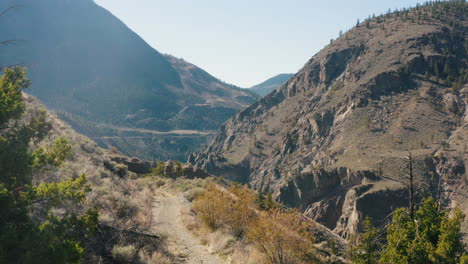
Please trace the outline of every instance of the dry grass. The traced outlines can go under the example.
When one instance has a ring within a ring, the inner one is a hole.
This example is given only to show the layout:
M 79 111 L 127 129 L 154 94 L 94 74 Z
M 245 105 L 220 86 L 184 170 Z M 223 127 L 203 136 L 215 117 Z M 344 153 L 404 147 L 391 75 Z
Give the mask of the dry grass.
M 182 214 L 183 223 L 184 223 L 187 229 L 191 231 L 199 238 L 200 244 L 207 246 L 211 252 L 219 255 L 225 257 L 227 263 L 238 264 L 266 264 L 267 262 L 264 255 L 257 250 L 253 245 L 244 239 L 239 239 L 232 235 L 231 231 L 224 228 L 213 231 L 205 226 L 201 221 L 201 219 L 194 214 L 193 211 L 187 211 Z
M 267 211 L 261 211 L 257 209 L 255 193 L 246 187 L 234 185 L 226 189 L 212 182 L 208 182 L 204 193 L 194 200 L 192 213 L 185 214 L 184 222 L 187 227 L 199 236 L 201 243 L 209 246 L 212 252 L 226 256 L 235 263 L 318 263 L 317 253 L 312 242 L 312 236 L 308 231 L 311 227 L 309 222 L 303 218 L 299 212 L 276 209 L 271 209 Z
M 52 125 L 51 136 L 41 144 L 48 144 L 57 138 L 63 136 L 68 140 L 72 148 L 72 156 L 59 168 L 45 172 L 37 172 L 34 176 L 34 183 L 62 181 L 85 174 L 92 190 L 88 195 L 85 205 L 81 210 L 92 207 L 98 207 L 100 213 L 99 220 L 100 224 L 121 230 L 132 231 L 143 234 L 148 234 L 151 225 L 153 194 L 154 190 L 165 185 L 165 179 L 139 178 L 124 165 L 111 163 L 106 151 L 98 147 L 96 143 L 85 137 L 76 133 L 71 127 L 62 121 L 54 114 L 47 112 L 47 119 Z M 143 254 L 142 250 L 133 244 L 122 241 L 115 248 L 110 243 L 106 255 L 115 253 L 117 258 L 124 258 L 134 255 L 140 262 L 157 263 L 172 263 L 156 260 L 164 258 L 161 252 L 152 255 L 147 253 Z M 25 99 L 27 103 L 27 115 L 32 115 L 44 107 L 33 97 L 25 94 Z M 117 168 L 115 173 L 105 167 L 104 163 L 112 164 Z M 77 210 L 75 207 L 70 210 Z M 103 244 L 109 241 L 102 241 Z M 135 250 L 130 250 L 132 246 Z
M 173 262 L 173 260 L 169 257 L 162 253 L 158 251 L 155 251 L 146 262 L 148 264 L 172 264 Z
M 132 245 L 128 245 L 126 246 L 114 246 L 112 250 L 112 255 L 115 260 L 121 263 L 130 263 L 134 261 L 137 257 L 137 249 Z
M 127 230 L 133 230 L 141 232 L 147 232 L 151 225 L 151 214 L 154 190 L 158 188 L 156 183 L 149 178 L 145 178 L 133 180 L 127 179 L 123 179 L 116 181 L 108 178 L 101 180 L 99 186 L 95 188 L 89 199 L 100 208 L 101 218 L 109 225 Z

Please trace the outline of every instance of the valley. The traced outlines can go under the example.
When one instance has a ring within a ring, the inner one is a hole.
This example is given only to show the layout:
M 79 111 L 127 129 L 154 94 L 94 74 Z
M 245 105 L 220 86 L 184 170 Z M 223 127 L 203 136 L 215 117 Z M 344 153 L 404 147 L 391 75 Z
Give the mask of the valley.
M 0 3 L 0 10 L 5 10 L 11 6 L 17 6 L 3 16 L 0 26 L 0 35 L 5 38 L 27 40 L 18 45 L 3 46 L 4 51 L 0 55 L 1 65 L 15 65 L 19 62 L 29 69 L 29 74 L 32 84 L 28 92 L 37 97 L 51 110 L 72 125 L 75 130 L 89 137 L 120 137 L 116 139 L 97 142 L 103 147 L 111 145 L 127 155 L 153 160 L 177 159 L 185 162 L 189 154 L 198 149 L 209 140 L 209 135 L 201 134 L 195 138 L 181 139 L 160 134 L 155 144 L 148 140 L 137 140 L 118 135 L 120 130 L 102 126 L 128 127 L 133 129 L 162 131 L 181 130 L 192 130 L 209 131 L 216 130 L 222 122 L 257 100 L 259 96 L 252 92 L 223 82 L 196 66 L 180 58 L 158 52 L 111 13 L 90 0 L 70 1 L 65 3 L 61 0 L 5 0 Z
M 7 40 L 28 36 L 28 41 L 10 44 L 0 40 L 0 65 L 20 65 L 0 68 L 0 251 L 0 263 L 36 264 L 76 263 L 125 264 L 313 264 L 468 264 L 468 26 L 466 1 L 433 1 L 372 16 L 358 22 L 311 57 L 297 73 L 276 75 L 257 85 L 244 89 L 223 81 L 184 59 L 157 51 L 118 18 L 92 0 L 5 0 L 0 3 L 0 37 Z

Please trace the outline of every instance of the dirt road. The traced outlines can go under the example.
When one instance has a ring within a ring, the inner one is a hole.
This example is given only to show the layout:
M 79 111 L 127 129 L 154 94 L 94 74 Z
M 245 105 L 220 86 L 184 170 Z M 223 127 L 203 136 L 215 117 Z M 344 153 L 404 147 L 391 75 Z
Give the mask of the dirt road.
M 168 249 L 177 256 L 177 263 L 184 263 L 197 264 L 201 263 L 206 264 L 211 264 L 226 263 L 218 256 L 210 253 L 208 247 L 201 245 L 199 239 L 194 236 L 189 230 L 187 230 L 180 217 L 181 211 L 189 207 L 189 202 L 184 199 L 181 195 L 177 196 L 161 190 L 156 193 L 152 214 L 153 232 L 167 236 Z

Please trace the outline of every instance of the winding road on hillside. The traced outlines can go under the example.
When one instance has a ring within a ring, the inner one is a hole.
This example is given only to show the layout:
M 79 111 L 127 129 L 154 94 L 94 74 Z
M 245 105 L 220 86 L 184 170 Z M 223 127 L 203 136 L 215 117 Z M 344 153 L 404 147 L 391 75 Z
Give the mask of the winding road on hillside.
M 204 264 L 215 264 L 226 263 L 217 255 L 211 254 L 208 247 L 201 244 L 198 238 L 195 237 L 184 225 L 181 218 L 181 212 L 189 207 L 190 203 L 185 198 L 180 195 L 176 195 L 160 190 L 155 195 L 152 213 L 152 225 L 153 232 L 167 237 L 168 250 L 175 254 L 177 258 L 177 263 Z

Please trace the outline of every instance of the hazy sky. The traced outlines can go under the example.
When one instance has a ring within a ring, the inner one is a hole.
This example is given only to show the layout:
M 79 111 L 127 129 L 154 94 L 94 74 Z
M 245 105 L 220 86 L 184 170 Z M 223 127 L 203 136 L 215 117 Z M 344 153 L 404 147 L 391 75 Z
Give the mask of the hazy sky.
M 94 0 L 100 5 L 109 10 L 160 52 L 167 53 L 180 57 L 202 68 L 219 79 L 243 87 L 249 87 L 280 73 L 295 73 L 317 52 L 329 42 L 331 38 L 336 38 L 340 30 L 345 31 L 354 25 L 358 18 L 362 19 L 373 13 L 377 14 L 384 13 L 389 9 L 412 6 L 421 1 L 409 0 L 393 0 L 389 1 L 375 0 L 208 0 Z

